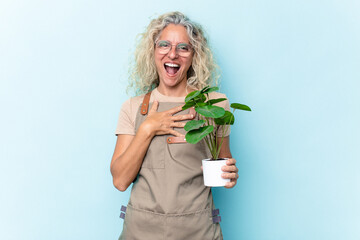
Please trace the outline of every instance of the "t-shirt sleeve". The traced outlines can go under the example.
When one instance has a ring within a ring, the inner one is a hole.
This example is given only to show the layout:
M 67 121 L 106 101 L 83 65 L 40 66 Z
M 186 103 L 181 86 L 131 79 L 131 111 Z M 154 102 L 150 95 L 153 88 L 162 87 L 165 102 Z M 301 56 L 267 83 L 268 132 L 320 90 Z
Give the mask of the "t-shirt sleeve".
M 120 111 L 117 125 L 116 129 L 115 134 L 116 135 L 122 134 L 135 135 L 135 119 L 133 119 L 132 114 L 132 112 L 131 99 L 128 99 L 128 100 L 124 102 L 122 106 Z

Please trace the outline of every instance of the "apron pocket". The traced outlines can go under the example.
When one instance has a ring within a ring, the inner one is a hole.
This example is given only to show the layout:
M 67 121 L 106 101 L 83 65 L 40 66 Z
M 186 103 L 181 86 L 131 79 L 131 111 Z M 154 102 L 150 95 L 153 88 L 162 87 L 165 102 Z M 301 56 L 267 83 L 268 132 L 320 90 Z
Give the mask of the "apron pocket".
M 166 142 L 165 136 L 155 136 L 152 140 L 148 148 L 147 152 L 145 156 L 142 164 L 142 168 L 155 169 L 161 169 L 165 168 L 165 160 L 164 156 L 165 152 Z
M 218 240 L 222 239 L 221 232 L 219 224 L 213 224 L 211 212 L 210 208 L 208 208 L 203 210 L 191 213 L 181 214 L 167 215 L 166 222 L 166 239 L 177 240 L 199 240 L 197 239 L 206 240 Z
M 119 240 L 143 240 L 147 239 L 152 240 L 152 239 L 157 240 L 165 240 L 164 236 L 165 230 L 165 219 L 163 215 L 154 213 L 144 210 L 134 208 L 128 204 L 126 213 L 124 221 L 123 230 Z
M 210 208 L 194 212 L 179 214 L 161 214 L 141 209 L 135 208 L 128 204 L 127 208 L 122 232 L 119 240 L 142 240 L 146 239 L 153 240 L 221 240 L 223 239 L 219 222 L 214 224 L 212 220 L 212 216 Z
M 184 143 L 171 144 L 167 144 L 167 150 L 169 155 L 172 160 L 172 163 L 179 167 L 183 168 L 187 168 L 199 170 L 201 171 L 200 169 L 202 162 L 202 160 L 211 157 L 210 153 L 207 149 L 207 147 L 204 140 L 202 140 L 196 144 Z

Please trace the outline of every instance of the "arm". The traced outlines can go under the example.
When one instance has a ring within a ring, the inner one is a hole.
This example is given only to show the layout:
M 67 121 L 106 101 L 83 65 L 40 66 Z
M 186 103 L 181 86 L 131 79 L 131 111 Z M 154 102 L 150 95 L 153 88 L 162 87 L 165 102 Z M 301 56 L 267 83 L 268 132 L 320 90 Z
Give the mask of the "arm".
M 220 158 L 229 158 L 229 159 L 226 163 L 227 165 L 222 167 L 223 172 L 227 172 L 229 173 L 224 173 L 222 174 L 223 178 L 230 179 L 231 179 L 229 183 L 226 183 L 225 189 L 226 188 L 232 188 L 236 185 L 238 177 L 239 177 L 238 173 L 238 169 L 235 164 L 236 160 L 232 158 L 231 152 L 230 151 L 229 140 L 229 136 L 228 136 L 224 138 L 222 146 L 220 150 L 219 157 Z M 218 138 L 219 142 L 220 138 Z
M 141 166 L 144 157 L 148 147 L 152 138 L 149 136 L 147 136 L 143 133 L 139 130 L 135 136 L 131 135 L 118 135 L 116 144 L 113 156 L 111 162 L 110 167 L 111 173 L 113 177 L 113 183 L 116 188 L 121 191 L 125 191 L 127 188 L 135 178 Z
M 220 148 L 219 158 L 232 158 L 231 152 L 230 151 L 229 140 L 229 136 L 225 137 L 224 138 L 221 149 Z M 219 142 L 221 141 L 221 137 L 218 137 L 217 140 Z
M 118 136 L 114 152 L 110 166 L 111 173 L 113 177 L 113 183 L 116 188 L 121 191 L 125 191 L 135 178 L 139 171 L 148 148 L 153 137 L 159 135 L 171 134 L 177 136 L 184 136 L 171 128 L 176 127 L 184 127 L 185 123 L 180 121 L 193 118 L 193 116 L 189 114 L 183 115 L 173 116 L 176 112 L 182 111 L 182 106 L 176 107 L 164 112 L 157 112 L 158 102 L 154 102 L 145 121 L 140 126 L 135 136 L 131 135 L 118 135 Z

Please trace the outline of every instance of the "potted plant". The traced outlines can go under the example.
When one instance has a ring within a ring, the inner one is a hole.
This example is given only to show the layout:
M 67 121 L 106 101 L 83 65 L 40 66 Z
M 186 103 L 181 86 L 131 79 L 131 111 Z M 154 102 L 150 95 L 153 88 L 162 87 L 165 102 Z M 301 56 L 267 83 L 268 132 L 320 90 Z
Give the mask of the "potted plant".
M 188 94 L 185 99 L 185 104 L 182 109 L 185 110 L 189 108 L 194 107 L 199 116 L 199 120 L 192 120 L 187 122 L 184 128 L 187 132 L 185 136 L 187 143 L 195 144 L 203 139 L 211 153 L 211 158 L 202 160 L 204 183 L 207 186 L 225 186 L 226 182 L 231 181 L 228 179 L 224 179 L 220 176 L 222 172 L 221 167 L 226 164 L 226 159 L 219 159 L 219 155 L 222 144 L 223 144 L 224 136 L 229 129 L 229 126 L 234 124 L 235 118 L 233 113 L 238 109 L 240 110 L 251 111 L 249 107 L 245 105 L 237 103 L 232 103 L 230 106 L 234 112 L 226 111 L 223 107 L 215 106 L 214 104 L 227 100 L 226 98 L 210 99 L 209 97 L 209 93 L 217 90 L 220 88 L 207 86 L 201 90 L 195 91 Z M 217 133 L 218 126 L 222 126 L 222 136 L 218 140 Z

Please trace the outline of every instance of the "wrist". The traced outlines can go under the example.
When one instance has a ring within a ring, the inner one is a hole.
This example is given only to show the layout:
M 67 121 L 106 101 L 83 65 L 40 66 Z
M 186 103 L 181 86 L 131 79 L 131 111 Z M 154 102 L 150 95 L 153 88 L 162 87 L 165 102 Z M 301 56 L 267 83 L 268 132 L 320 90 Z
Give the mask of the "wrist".
M 154 130 L 153 132 L 150 126 L 145 122 L 143 122 L 140 126 L 138 130 L 138 134 L 146 138 L 152 139 L 155 135 L 155 134 Z

